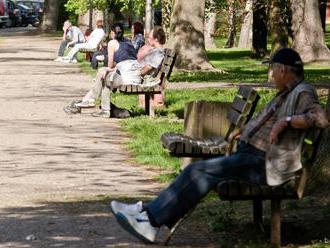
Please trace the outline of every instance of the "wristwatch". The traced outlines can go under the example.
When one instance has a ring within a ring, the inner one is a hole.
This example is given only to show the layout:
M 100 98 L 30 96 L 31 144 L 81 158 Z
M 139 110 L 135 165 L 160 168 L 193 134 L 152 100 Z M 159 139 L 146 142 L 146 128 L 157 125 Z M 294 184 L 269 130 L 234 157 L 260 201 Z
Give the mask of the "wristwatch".
M 292 116 L 287 116 L 285 119 L 286 123 L 287 121 L 288 127 L 291 127 Z

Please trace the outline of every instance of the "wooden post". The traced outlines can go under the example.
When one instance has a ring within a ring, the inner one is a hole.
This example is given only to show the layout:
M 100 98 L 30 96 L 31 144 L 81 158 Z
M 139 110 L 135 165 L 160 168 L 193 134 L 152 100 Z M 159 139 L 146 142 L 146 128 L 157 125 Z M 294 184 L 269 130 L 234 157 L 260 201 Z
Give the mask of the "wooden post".
M 149 115 L 150 117 L 154 117 L 155 114 L 153 106 L 153 95 L 149 94 L 145 94 L 145 109 L 146 115 Z
M 197 101 L 186 103 L 184 113 L 184 134 L 191 137 L 198 138 L 206 138 L 212 136 L 219 136 L 219 135 L 224 137 L 229 127 L 229 122 L 227 119 L 227 113 L 230 108 L 232 103 L 224 102 L 217 102 Z M 181 165 L 181 170 L 193 161 L 200 160 L 195 158 L 183 158 Z
M 271 202 L 271 247 L 274 248 L 279 248 L 281 245 L 281 200 L 279 199 L 272 199 Z

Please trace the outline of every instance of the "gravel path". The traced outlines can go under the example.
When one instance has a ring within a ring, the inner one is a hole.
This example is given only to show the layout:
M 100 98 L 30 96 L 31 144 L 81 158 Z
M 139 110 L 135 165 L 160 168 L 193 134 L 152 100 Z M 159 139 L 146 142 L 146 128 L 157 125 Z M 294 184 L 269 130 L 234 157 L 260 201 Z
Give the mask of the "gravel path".
M 60 39 L 28 35 L 21 29 L 0 30 L 0 171 L 0 247 L 125 247 L 140 246 L 141 244 L 121 230 L 108 210 L 109 199 L 104 199 L 105 194 L 108 198 L 124 197 L 128 199 L 154 195 L 161 186 L 153 180 L 158 172 L 133 164 L 124 143 L 129 138 L 120 129 L 118 120 L 112 119 L 108 120 L 95 118 L 88 115 L 66 115 L 62 109 L 65 104 L 83 95 L 91 87 L 91 78 L 80 72 L 78 65 L 65 65 L 53 62 Z

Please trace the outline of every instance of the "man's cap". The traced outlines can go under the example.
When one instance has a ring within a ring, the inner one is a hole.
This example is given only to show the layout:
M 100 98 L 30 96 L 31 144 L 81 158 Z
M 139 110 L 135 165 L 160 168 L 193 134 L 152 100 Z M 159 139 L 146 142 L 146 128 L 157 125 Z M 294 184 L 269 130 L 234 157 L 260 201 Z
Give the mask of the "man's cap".
M 277 63 L 289 66 L 296 67 L 303 67 L 303 62 L 299 54 L 294 49 L 290 48 L 282 48 L 278 50 L 277 50 L 270 59 L 262 62 L 264 64 L 270 64 Z

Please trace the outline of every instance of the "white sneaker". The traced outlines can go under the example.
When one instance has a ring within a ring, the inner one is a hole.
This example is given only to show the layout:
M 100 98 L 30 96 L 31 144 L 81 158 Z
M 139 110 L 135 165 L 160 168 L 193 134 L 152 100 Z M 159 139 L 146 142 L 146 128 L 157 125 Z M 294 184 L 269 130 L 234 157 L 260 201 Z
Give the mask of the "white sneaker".
M 62 62 L 63 58 L 64 57 L 57 57 L 57 58 L 53 60 L 56 62 Z
M 156 237 L 159 231 L 159 228 L 154 227 L 151 225 L 148 217 L 146 211 L 145 211 L 135 215 L 130 215 L 120 212 L 118 212 L 115 216 L 119 224 L 128 232 L 137 238 L 147 243 L 154 243 L 156 239 Z
M 82 101 L 75 104 L 76 107 L 85 108 L 91 108 L 96 106 L 95 101 L 94 99 L 90 99 L 89 101 Z
M 96 55 L 96 60 L 99 61 L 104 61 L 105 58 L 104 55 L 98 55 L 97 57 Z
M 69 62 L 72 63 L 76 63 L 74 64 L 78 63 L 77 59 L 73 59 Z
M 134 215 L 138 214 L 142 212 L 143 205 L 142 201 L 140 201 L 134 204 L 129 204 L 121 203 L 117 201 L 111 201 L 110 206 L 111 210 L 115 216 L 118 212 L 126 213 L 124 214 L 130 215 Z

